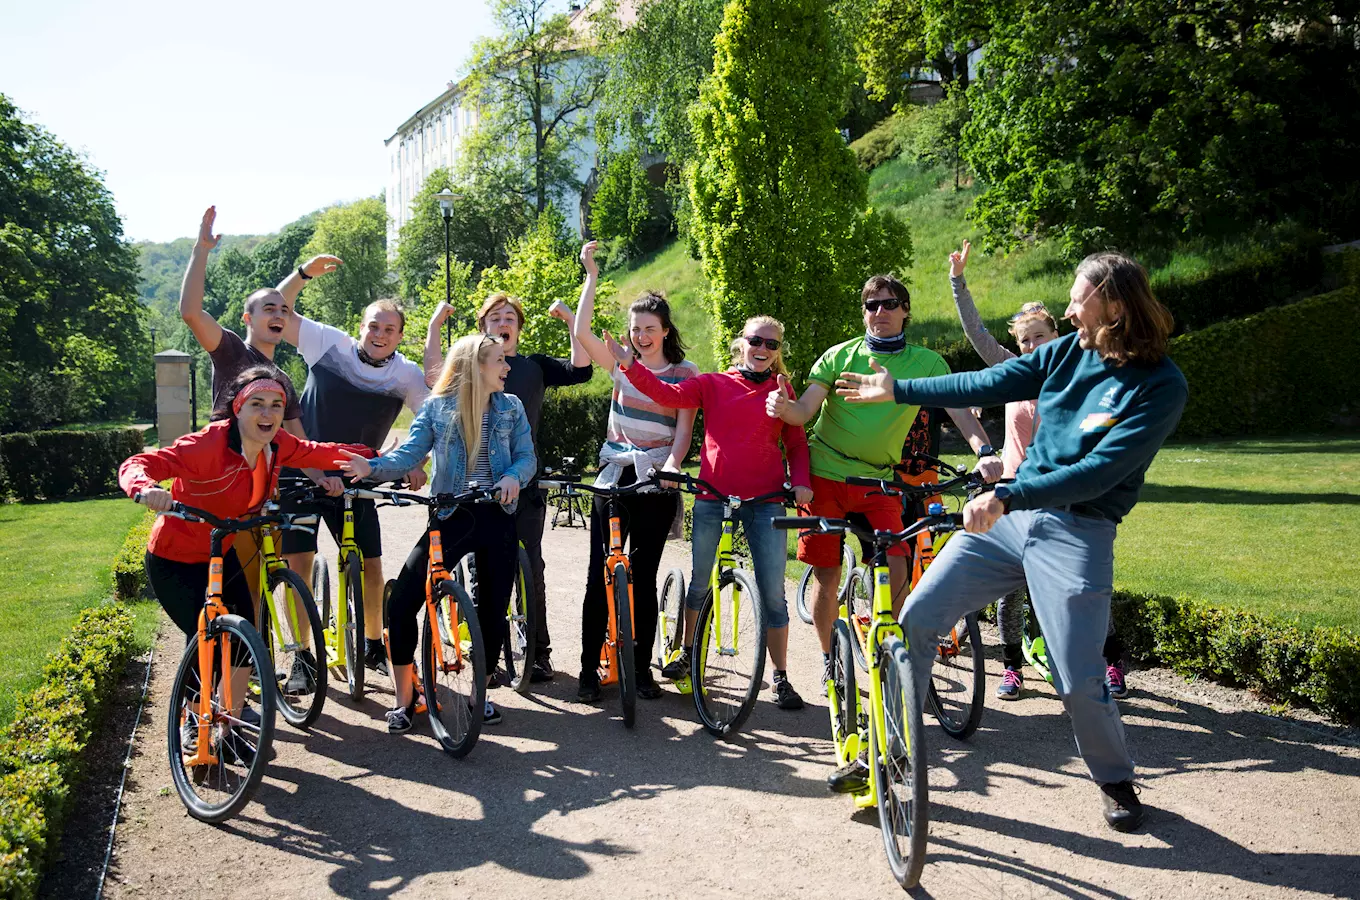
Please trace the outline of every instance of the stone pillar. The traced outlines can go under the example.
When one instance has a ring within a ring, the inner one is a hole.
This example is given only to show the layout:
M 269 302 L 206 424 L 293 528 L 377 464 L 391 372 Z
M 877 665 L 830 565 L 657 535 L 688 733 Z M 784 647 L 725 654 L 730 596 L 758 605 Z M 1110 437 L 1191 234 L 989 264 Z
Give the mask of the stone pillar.
M 179 437 L 191 431 L 191 355 L 174 349 L 155 354 L 156 395 L 158 442 L 163 448 Z

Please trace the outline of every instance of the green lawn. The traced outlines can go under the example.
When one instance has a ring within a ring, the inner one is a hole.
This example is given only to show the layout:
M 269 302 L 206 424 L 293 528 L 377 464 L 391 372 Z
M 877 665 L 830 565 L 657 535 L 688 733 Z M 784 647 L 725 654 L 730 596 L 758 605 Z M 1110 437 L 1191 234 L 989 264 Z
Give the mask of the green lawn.
M 121 496 L 65 502 L 0 505 L 0 662 L 0 725 L 12 719 L 16 694 L 36 687 L 44 660 L 70 630 L 77 612 L 112 595 L 111 562 L 129 527 L 142 516 L 144 510 Z M 157 604 L 147 603 L 136 605 L 139 645 L 146 646 L 155 630 Z

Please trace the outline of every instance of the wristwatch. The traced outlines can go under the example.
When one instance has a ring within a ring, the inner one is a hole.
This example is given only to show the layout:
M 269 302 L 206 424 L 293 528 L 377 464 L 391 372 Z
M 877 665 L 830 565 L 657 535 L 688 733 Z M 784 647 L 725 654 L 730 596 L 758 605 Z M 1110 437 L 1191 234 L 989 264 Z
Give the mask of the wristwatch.
M 297 272 L 300 278 L 305 281 L 310 280 L 313 276 L 308 275 L 304 270 L 303 266 L 300 265 L 297 270 Z
M 1011 508 L 1012 493 L 1009 487 L 1003 484 L 996 487 L 993 491 L 994 496 L 1002 505 L 1005 513 L 1009 513 Z
M 977 451 L 976 455 L 978 459 L 990 456 L 996 456 L 996 453 L 992 445 L 984 443 Z

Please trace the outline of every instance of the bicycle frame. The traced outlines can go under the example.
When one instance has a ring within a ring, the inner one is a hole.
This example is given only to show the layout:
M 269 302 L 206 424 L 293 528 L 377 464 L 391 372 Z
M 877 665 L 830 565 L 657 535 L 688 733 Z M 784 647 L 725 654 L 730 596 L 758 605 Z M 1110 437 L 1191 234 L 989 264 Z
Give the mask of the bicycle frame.
M 324 630 L 326 644 L 327 666 L 342 670 L 348 665 L 346 644 L 343 634 L 355 626 L 349 621 L 347 597 L 348 580 L 356 576 L 363 585 L 364 571 L 363 557 L 359 550 L 354 535 L 354 522 L 353 501 L 355 494 L 353 489 L 345 491 L 344 497 L 342 530 L 339 545 L 336 571 L 337 587 L 334 629 L 326 622 Z M 349 572 L 348 561 L 352 552 L 360 560 L 358 573 Z M 360 637 L 355 640 L 355 647 L 362 646 Z
M 262 530 L 260 544 L 260 583 L 261 589 L 260 620 L 262 628 L 269 627 L 272 631 L 272 645 L 288 652 L 295 652 L 304 646 L 296 640 L 309 630 L 298 619 L 297 598 L 293 594 L 291 587 L 287 587 L 289 624 L 294 641 L 290 643 L 285 641 L 281 621 L 268 586 L 270 573 L 287 568 L 287 563 L 276 549 L 273 530 L 266 528 Z
M 213 684 L 212 674 L 214 655 L 218 654 L 222 670 L 221 688 L 223 708 L 232 711 L 235 707 L 232 691 L 230 664 L 231 656 L 230 638 L 226 633 L 209 638 L 208 631 L 211 621 L 228 612 L 222 600 L 222 573 L 223 565 L 222 532 L 214 528 L 211 533 L 211 545 L 208 584 L 204 607 L 199 616 L 197 639 L 199 690 L 196 749 L 192 758 L 185 759 L 185 766 L 216 765 L 220 762 L 211 749 L 211 733 L 213 714 L 210 696 Z
M 631 565 L 623 547 L 620 512 L 615 497 L 607 498 L 607 509 L 609 525 L 609 553 L 605 561 L 605 591 L 608 613 L 606 639 L 601 648 L 600 666 L 601 672 L 600 685 L 610 685 L 618 682 L 618 622 L 613 590 L 615 566 L 622 564 L 628 574 L 628 595 L 630 630 L 636 635 L 636 624 L 633 612 L 633 587 L 631 579 Z

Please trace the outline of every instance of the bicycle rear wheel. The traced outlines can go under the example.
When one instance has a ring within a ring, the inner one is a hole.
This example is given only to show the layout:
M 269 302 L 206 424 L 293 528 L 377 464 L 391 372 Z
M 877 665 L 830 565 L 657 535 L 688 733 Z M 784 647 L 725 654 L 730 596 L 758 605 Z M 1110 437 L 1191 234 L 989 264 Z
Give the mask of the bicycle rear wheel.
M 279 692 L 278 711 L 291 726 L 307 729 L 319 717 L 324 706 L 328 681 L 328 670 L 324 663 L 325 647 L 322 621 L 309 591 L 300 576 L 286 568 L 270 571 L 268 578 L 272 616 L 261 634 L 281 681 L 276 679 Z M 294 621 L 304 634 L 294 633 Z
M 764 611 L 754 577 L 742 570 L 725 569 L 721 574 L 718 597 L 708 594 L 699 612 L 691 653 L 691 673 L 692 693 L 700 721 L 711 734 L 719 737 L 728 736 L 739 729 L 752 712 L 762 684 L 766 642 Z
M 837 619 L 833 626 L 831 653 L 831 671 L 830 676 L 833 705 L 831 709 L 834 741 L 839 751 L 848 738 L 858 727 L 858 687 L 852 647 L 855 642 L 848 625 L 843 619 Z
M 508 630 L 511 685 L 517 692 L 524 694 L 529 692 L 531 683 L 531 670 L 535 659 L 537 619 L 534 600 L 535 586 L 534 577 L 527 552 L 523 546 L 518 546 L 518 564 L 508 611 Z
M 799 617 L 804 623 L 810 625 L 814 624 L 814 619 L 812 611 L 812 593 L 814 581 L 813 572 L 813 567 L 808 566 L 801 577 L 795 603 L 796 610 Z M 856 568 L 856 562 L 853 550 L 849 547 L 847 542 L 842 544 L 842 572 L 837 594 L 843 593 L 850 575 Z
M 883 700 L 881 714 L 883 734 L 877 735 L 879 714 L 870 716 L 872 761 L 877 790 L 877 805 L 885 849 L 893 876 L 905 890 L 918 885 L 924 863 L 928 828 L 928 786 L 923 737 L 923 718 L 907 648 L 900 638 L 891 634 L 880 646 L 877 672 Z
M 346 614 L 348 619 L 342 638 L 345 646 L 347 691 L 351 700 L 360 701 L 364 695 L 365 675 L 365 630 L 362 563 L 358 553 L 351 552 L 344 561 Z
M 686 588 L 684 572 L 678 568 L 673 568 L 667 573 L 661 595 L 657 629 L 657 667 L 664 667 L 683 647 L 683 622 Z
M 421 659 L 421 677 L 432 731 L 445 751 L 455 757 L 465 756 L 476 745 L 482 726 L 486 694 L 487 664 L 482 632 L 473 602 L 461 586 L 449 579 L 441 579 L 435 586 L 436 615 L 440 622 L 432 622 L 427 614 L 422 627 Z
M 333 612 L 329 570 L 329 566 L 325 558 L 318 553 L 314 557 L 310 581 L 310 590 L 315 603 L 319 610 L 323 628 L 333 628 L 332 616 Z
M 618 677 L 624 727 L 633 728 L 635 721 L 637 690 L 637 679 L 630 598 L 630 575 L 627 567 L 620 563 L 615 566 L 613 573 L 613 592 L 616 622 Z
M 939 640 L 928 692 L 929 707 L 942 727 L 951 737 L 962 739 L 969 737 L 978 727 L 983 713 L 985 693 L 985 657 L 976 613 L 961 618 L 950 632 Z
M 240 704 L 250 694 L 246 686 L 250 678 L 266 685 L 273 667 L 258 631 L 237 615 L 221 615 L 209 625 L 208 638 L 218 643 L 215 653 L 208 719 L 209 750 L 215 761 L 201 765 L 192 764 L 200 738 L 200 681 L 197 640 L 188 643 L 171 688 L 167 725 L 168 756 L 175 789 L 192 817 L 215 825 L 232 817 L 250 800 L 263 775 L 272 744 L 276 707 L 276 691 L 262 690 L 258 698 L 258 722 L 244 718 L 244 709 L 230 710 L 223 701 L 221 654 L 226 653 L 236 662 L 231 680 L 233 700 Z
M 866 650 L 869 629 L 873 618 L 873 587 L 870 581 L 870 573 L 862 568 L 856 567 L 851 573 L 845 592 L 848 621 L 851 633 L 854 638 L 852 645 L 855 663 L 862 672 L 868 673 L 868 661 Z

